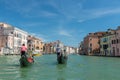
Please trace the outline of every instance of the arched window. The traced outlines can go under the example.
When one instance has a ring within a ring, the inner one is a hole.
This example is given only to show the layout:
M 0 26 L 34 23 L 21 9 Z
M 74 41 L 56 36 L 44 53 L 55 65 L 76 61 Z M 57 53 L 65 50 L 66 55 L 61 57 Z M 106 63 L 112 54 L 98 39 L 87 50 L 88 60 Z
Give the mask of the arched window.
M 36 48 L 37 49 L 39 49 L 38 45 Z

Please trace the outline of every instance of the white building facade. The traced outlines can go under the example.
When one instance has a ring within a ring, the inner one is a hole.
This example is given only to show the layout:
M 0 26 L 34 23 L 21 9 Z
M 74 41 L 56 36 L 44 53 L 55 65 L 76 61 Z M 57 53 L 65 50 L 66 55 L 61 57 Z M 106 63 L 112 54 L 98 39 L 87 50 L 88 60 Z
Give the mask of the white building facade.
M 4 23 L 0 23 L 0 54 L 20 54 L 20 48 L 22 44 L 25 44 L 27 47 L 27 41 L 28 33 L 27 32 L 20 29 L 12 26 L 8 24 Z
M 13 42 L 14 46 L 13 44 L 14 52 L 14 53 L 19 54 L 20 52 L 20 48 L 22 44 L 25 44 L 26 48 L 27 46 L 27 41 L 28 33 L 27 32 L 20 29 L 14 27 L 14 31 L 13 29 L 14 33 L 13 31 L 14 35 L 13 38 L 14 42 L 13 40 L 14 44 Z

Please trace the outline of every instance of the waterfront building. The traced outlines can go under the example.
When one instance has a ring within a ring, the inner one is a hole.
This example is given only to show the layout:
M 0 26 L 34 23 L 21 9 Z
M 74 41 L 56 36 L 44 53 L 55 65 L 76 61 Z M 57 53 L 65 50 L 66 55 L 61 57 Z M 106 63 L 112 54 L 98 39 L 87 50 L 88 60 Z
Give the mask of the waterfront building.
M 118 27 L 114 36 L 112 36 L 111 41 L 111 51 L 113 56 L 120 56 L 120 27 Z
M 0 23 L 0 54 L 3 55 L 3 52 L 6 47 L 6 51 L 8 53 L 10 52 L 10 49 L 12 49 L 13 48 L 13 34 L 11 34 L 12 32 L 11 30 L 12 30 L 12 28 L 11 25 L 5 24 L 5 23 Z M 8 40 L 9 40 L 9 43 L 8 43 Z M 10 47 L 8 48 L 8 46 Z M 11 52 L 13 52 L 12 50 Z M 10 32 L 11 31 L 11 32 Z
M 73 48 L 75 49 L 75 54 L 78 54 L 79 48 L 75 47 L 77 48 Z
M 43 52 L 45 53 L 43 54 L 51 54 L 52 52 L 52 43 L 45 43 L 43 48 L 44 48 Z
M 68 46 L 64 46 L 67 54 L 77 54 L 78 52 L 78 48 Z
M 70 47 L 70 52 L 69 50 L 70 53 L 68 54 L 75 54 L 75 48 L 74 47 Z
M 28 35 L 27 42 L 27 46 L 28 50 L 33 51 L 34 51 L 34 47 L 35 43 L 32 35 Z
M 25 31 L 16 27 L 14 27 L 13 31 L 14 37 L 13 35 L 14 40 L 13 38 L 13 45 L 14 43 L 13 48 L 15 54 L 20 54 L 20 49 L 22 44 L 25 44 L 26 48 L 27 46 L 27 42 L 28 32 Z
M 45 42 L 44 48 L 44 52 L 45 54 L 49 54 L 56 53 L 56 50 L 58 44 L 61 48 L 63 52 L 64 46 L 64 45 L 61 41 L 57 40 L 57 41 L 46 43 Z
M 33 49 L 34 51 L 38 51 L 42 53 L 43 52 L 43 48 L 44 44 L 42 40 L 41 39 L 36 37 L 32 37 L 32 38 L 34 45 Z
M 43 50 L 44 54 L 51 54 L 55 53 L 56 49 L 53 42 L 49 42 L 51 43 L 45 43 L 44 46 L 44 52 Z
M 0 37 L 1 35 L 0 42 L 1 46 L 0 44 L 1 53 L 8 54 L 20 54 L 20 48 L 22 44 L 28 45 L 27 44 L 27 39 L 28 33 L 27 32 L 15 27 L 5 23 L 0 23 L 0 33 L 1 33 Z
M 114 35 L 115 34 L 115 30 L 109 29 L 105 32 L 107 33 L 100 39 L 100 48 L 101 46 L 100 51 L 100 55 L 105 56 L 113 56 L 111 52 L 111 39 Z
M 85 55 L 84 50 L 83 52 L 84 48 L 84 42 L 82 40 L 81 43 L 80 42 L 79 47 L 78 54 L 83 55 Z
M 94 33 L 89 33 L 84 39 L 84 53 L 87 55 L 98 55 L 100 52 L 100 39 L 104 34 L 105 36 L 105 32 L 96 32 Z
M 47 43 L 45 43 L 43 47 L 43 52 L 44 54 L 48 54 L 50 51 L 49 44 Z
M 70 54 L 70 47 L 69 46 L 65 46 L 66 52 L 68 54 Z

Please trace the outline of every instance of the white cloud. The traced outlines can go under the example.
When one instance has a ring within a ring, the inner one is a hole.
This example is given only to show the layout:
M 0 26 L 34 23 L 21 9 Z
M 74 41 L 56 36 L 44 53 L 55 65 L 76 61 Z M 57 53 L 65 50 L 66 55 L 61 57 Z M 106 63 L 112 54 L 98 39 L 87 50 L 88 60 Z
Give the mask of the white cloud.
M 100 16 L 107 15 L 111 14 L 109 15 L 113 14 L 117 14 L 120 13 L 120 8 L 115 8 L 113 9 L 104 9 L 94 10 L 96 11 L 92 14 L 94 15 L 99 17 Z
M 2 1 L 6 6 L 5 7 L 10 10 L 18 12 L 20 14 L 25 17 L 30 18 L 46 17 L 52 17 L 57 16 L 57 13 L 49 11 L 44 9 L 43 5 L 46 5 L 46 3 L 39 1 L 35 0 L 31 0 L 28 2 L 27 0 L 23 1 L 25 0 L 18 0 L 20 1 L 16 0 L 2 0 Z
M 120 8 L 105 8 L 103 9 L 94 9 L 90 10 L 92 9 L 86 10 L 82 10 L 80 16 L 79 14 L 78 18 L 76 17 L 78 20 L 78 22 L 82 22 L 93 19 L 98 18 L 109 15 L 119 14 L 120 12 Z
M 46 11 L 42 11 L 42 14 L 47 17 L 50 16 L 56 16 L 58 14 Z
M 85 21 L 85 20 L 80 19 L 82 20 L 79 20 L 77 21 L 81 23 Z
M 89 10 L 91 9 L 87 10 L 82 10 L 80 15 L 77 16 L 76 14 L 76 19 L 79 21 L 76 21 L 81 23 L 82 23 L 82 22 L 94 19 L 99 18 L 105 16 L 117 14 L 120 14 L 120 8 L 115 9 L 117 8 L 113 9 L 107 9 L 109 8 L 105 9 L 106 8 L 102 9 L 95 9 Z
M 37 25 L 37 27 L 46 25 L 46 23 L 40 22 L 25 22 L 20 24 L 23 26 L 28 27 L 36 27 Z
M 95 8 L 83 8 L 86 6 L 83 4 L 88 2 L 85 0 L 75 0 L 77 1 L 73 0 L 69 0 L 69 1 L 67 0 L 66 1 L 65 0 L 63 4 L 61 0 L 61 2 L 62 4 L 56 2 L 52 2 L 51 6 L 52 4 L 59 12 L 59 13 L 63 15 L 66 19 L 67 20 L 69 21 L 75 19 L 79 21 L 77 22 L 81 22 L 80 23 L 85 21 L 97 18 L 102 17 L 107 15 L 118 14 L 120 13 L 120 7 L 118 6 L 113 5 L 109 6 L 104 6 L 104 9 L 102 6 L 102 8 L 98 6 L 97 7 L 97 3 Z M 103 0 L 102 2 L 104 2 Z M 69 4 L 66 4 L 67 3 Z M 57 4 L 59 5 L 56 5 Z
M 60 30 L 59 33 L 59 35 L 67 36 L 68 37 L 72 37 L 72 36 L 68 31 L 64 30 Z
M 7 9 L 13 10 L 18 12 L 22 14 L 27 13 L 28 13 L 35 8 L 38 4 L 37 2 L 33 1 L 32 0 L 28 2 L 21 0 L 22 1 L 18 0 L 20 1 L 16 0 L 5 0 L 3 1 L 6 6 Z
M 107 15 L 112 14 L 116 14 L 120 13 L 120 8 L 118 7 L 114 7 L 114 4 L 113 7 L 96 8 L 90 9 L 91 8 L 87 9 L 83 8 L 85 7 L 84 3 L 88 2 L 85 0 L 60 0 L 62 1 L 56 0 L 58 1 L 52 0 L 43 1 L 35 0 L 31 0 L 28 2 L 27 0 L 23 1 L 25 0 L 1 0 L 6 6 L 8 9 L 12 9 L 10 10 L 16 11 L 24 16 L 29 18 L 29 17 L 33 18 L 32 17 L 38 18 L 39 17 L 56 17 L 58 14 L 54 12 L 48 11 L 50 10 L 46 10 L 42 7 L 45 6 L 49 7 L 48 6 L 48 5 L 56 10 L 56 12 L 57 12 L 63 16 L 67 18 L 67 20 L 70 20 L 74 18 L 75 19 L 79 21 L 77 22 L 82 22 L 92 19 L 101 17 Z

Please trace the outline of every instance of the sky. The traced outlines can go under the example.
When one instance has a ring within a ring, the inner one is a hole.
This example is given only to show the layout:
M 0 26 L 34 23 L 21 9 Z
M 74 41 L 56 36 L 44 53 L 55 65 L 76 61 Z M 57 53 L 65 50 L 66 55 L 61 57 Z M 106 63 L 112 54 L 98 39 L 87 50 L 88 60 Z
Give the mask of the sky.
M 110 28 L 112 29 L 116 29 L 119 25 L 120 27 L 120 0 L 0 0 L 0 22 L 3 22 L 14 26 L 24 30 L 30 33 L 31 34 L 41 38 L 44 42 L 50 42 L 58 40 L 62 41 L 65 45 L 70 46 L 77 47 L 79 44 L 88 33 L 101 31 L 105 31 Z

